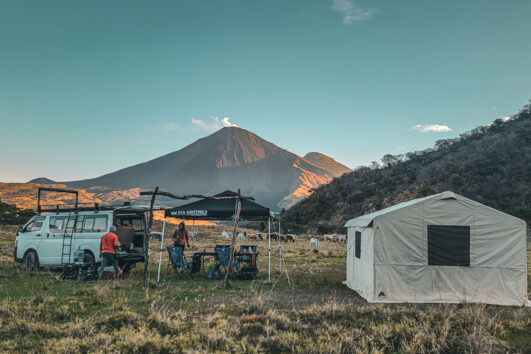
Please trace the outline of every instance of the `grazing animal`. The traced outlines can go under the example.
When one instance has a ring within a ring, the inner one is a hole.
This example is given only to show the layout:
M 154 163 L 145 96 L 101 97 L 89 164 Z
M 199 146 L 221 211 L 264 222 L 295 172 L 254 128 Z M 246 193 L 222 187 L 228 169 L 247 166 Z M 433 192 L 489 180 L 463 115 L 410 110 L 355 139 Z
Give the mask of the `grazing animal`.
M 294 241 L 297 237 L 297 235 L 296 234 L 288 234 L 285 236 L 291 237 Z
M 188 233 L 189 237 L 196 239 L 195 238 L 197 237 L 198 233 L 193 231 L 189 231 Z
M 281 235 L 281 242 L 287 242 L 287 237 L 285 235 Z
M 339 235 L 338 238 L 338 242 L 342 243 L 346 243 L 346 235 Z
M 262 236 L 260 236 L 262 235 L 258 233 L 257 235 L 256 233 L 256 235 L 258 239 L 258 240 L 263 241 L 264 240 Z
M 316 247 L 321 248 L 320 242 L 319 239 L 313 237 L 310 240 L 309 245 L 310 247 L 313 243 Z
M 271 237 L 270 235 L 272 241 L 277 241 L 278 239 L 278 234 L 276 233 L 271 233 Z
M 295 240 L 293 236 L 294 235 L 289 234 L 287 235 L 286 236 L 286 241 L 291 242 L 295 242 Z
M 228 239 L 230 238 L 229 234 L 227 233 L 229 232 L 223 231 L 221 235 L 223 238 Z
M 258 240 L 257 234 L 252 233 L 248 233 L 250 234 L 247 234 L 247 240 Z
M 241 240 L 245 240 L 247 239 L 244 233 L 239 233 L 238 235 L 238 239 Z
M 325 234 L 324 237 L 324 241 L 335 242 L 337 241 L 336 236 L 335 234 Z

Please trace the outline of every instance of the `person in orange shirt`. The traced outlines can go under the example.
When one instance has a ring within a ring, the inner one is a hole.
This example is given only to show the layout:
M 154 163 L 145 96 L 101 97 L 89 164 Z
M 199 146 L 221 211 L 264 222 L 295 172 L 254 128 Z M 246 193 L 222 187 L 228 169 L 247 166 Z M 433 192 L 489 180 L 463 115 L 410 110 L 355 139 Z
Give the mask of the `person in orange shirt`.
M 116 256 L 116 252 L 119 246 L 118 237 L 116 233 L 116 226 L 112 225 L 109 232 L 103 235 L 101 239 L 100 246 L 100 257 L 102 258 L 102 262 L 101 266 L 99 270 L 99 278 L 101 281 L 103 274 L 105 266 L 113 266 L 115 274 L 115 278 L 118 279 L 119 277 L 119 268 Z

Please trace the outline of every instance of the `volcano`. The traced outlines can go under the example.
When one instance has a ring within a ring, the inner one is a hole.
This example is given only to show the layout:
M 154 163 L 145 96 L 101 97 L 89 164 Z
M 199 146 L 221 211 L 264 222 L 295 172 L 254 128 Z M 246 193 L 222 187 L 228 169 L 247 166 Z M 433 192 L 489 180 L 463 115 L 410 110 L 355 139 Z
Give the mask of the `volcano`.
M 15 204 L 20 207 L 34 207 L 37 188 L 43 185 L 61 188 L 75 188 L 80 190 L 84 202 L 97 202 L 103 204 L 115 204 L 125 201 L 133 201 L 146 202 L 139 195 L 140 190 L 153 189 L 156 185 L 162 190 L 177 194 L 204 194 L 215 195 L 221 191 L 241 189 L 243 194 L 253 196 L 256 201 L 274 210 L 286 209 L 313 193 L 313 189 L 328 182 L 351 170 L 327 156 L 314 152 L 302 157 L 281 148 L 244 129 L 236 127 L 226 127 L 179 150 L 143 163 L 132 166 L 92 179 L 64 182 L 55 182 L 44 177 L 38 178 L 26 183 L 0 183 L 0 197 L 3 201 Z M 52 195 L 56 200 L 49 200 L 54 205 L 66 197 Z M 170 203 L 175 205 L 175 200 L 159 199 L 162 204 Z
M 177 194 L 199 193 L 204 194 L 215 194 L 221 191 L 241 189 L 243 194 L 254 196 L 257 201 L 274 209 L 288 208 L 312 193 L 312 189 L 326 183 L 350 170 L 329 157 L 316 153 L 309 154 L 307 158 L 299 156 L 275 145 L 244 129 L 236 127 L 226 127 L 214 133 L 172 153 L 92 179 L 68 182 L 62 182 L 70 187 L 87 189 L 102 186 L 112 190 L 121 190 L 134 188 L 151 189 L 158 185 L 160 189 Z

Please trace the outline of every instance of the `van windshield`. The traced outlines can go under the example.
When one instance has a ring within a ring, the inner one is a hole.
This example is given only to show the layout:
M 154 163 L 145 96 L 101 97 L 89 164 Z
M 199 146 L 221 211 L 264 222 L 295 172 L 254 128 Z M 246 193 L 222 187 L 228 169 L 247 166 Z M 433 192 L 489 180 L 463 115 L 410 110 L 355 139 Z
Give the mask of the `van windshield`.
M 35 217 L 33 220 L 28 223 L 24 229 L 24 232 L 29 232 L 40 231 L 42 228 L 45 218 L 46 217 Z

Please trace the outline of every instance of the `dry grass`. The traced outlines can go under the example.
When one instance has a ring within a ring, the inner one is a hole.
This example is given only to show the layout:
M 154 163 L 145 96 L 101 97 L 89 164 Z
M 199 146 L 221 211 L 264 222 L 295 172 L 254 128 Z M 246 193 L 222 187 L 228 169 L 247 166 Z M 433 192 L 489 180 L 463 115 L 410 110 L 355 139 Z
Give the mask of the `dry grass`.
M 530 351 L 531 309 L 478 305 L 370 305 L 342 285 L 345 265 L 345 244 L 326 244 L 317 252 L 309 248 L 306 241 L 283 245 L 285 259 L 294 289 L 288 286 L 284 273 L 278 274 L 278 258 L 274 258 L 273 284 L 264 282 L 267 262 L 265 242 L 261 242 L 259 264 L 262 280 L 251 282 L 234 282 L 229 290 L 216 289 L 216 283 L 188 277 L 181 281 L 169 277 L 162 283 L 145 290 L 140 287 L 141 272 L 134 272 L 128 280 L 120 282 L 85 282 L 59 281 L 55 273 L 45 272 L 31 276 L 18 272 L 12 260 L 13 228 L 0 228 L 0 351 L 61 352 L 98 352 L 109 351 L 132 352 L 278 352 L 283 351 L 313 353 L 322 352 L 485 352 Z M 221 227 L 201 227 L 199 239 L 194 242 L 195 249 L 211 249 L 215 235 L 221 234 Z M 153 241 L 152 262 L 159 260 L 155 255 L 158 245 Z M 152 278 L 156 272 L 153 264 Z

